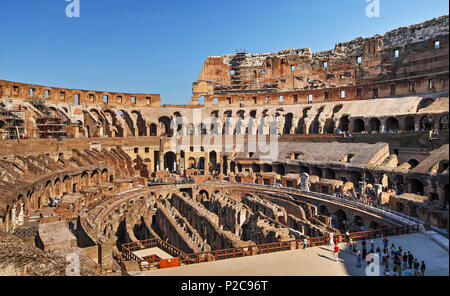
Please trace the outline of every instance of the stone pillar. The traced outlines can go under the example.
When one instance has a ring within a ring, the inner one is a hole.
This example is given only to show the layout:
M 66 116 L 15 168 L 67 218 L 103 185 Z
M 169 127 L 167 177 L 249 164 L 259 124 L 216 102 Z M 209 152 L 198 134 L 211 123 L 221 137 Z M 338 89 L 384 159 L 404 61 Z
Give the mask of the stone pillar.
M 300 176 L 300 190 L 305 191 L 309 191 L 309 174 L 306 173 L 302 173 Z

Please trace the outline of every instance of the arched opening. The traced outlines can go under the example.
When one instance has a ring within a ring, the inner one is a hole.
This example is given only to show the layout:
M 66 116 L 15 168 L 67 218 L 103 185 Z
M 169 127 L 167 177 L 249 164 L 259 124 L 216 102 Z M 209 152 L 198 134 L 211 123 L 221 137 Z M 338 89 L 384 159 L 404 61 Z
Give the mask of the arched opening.
M 191 169 L 195 169 L 196 167 L 196 162 L 195 158 L 191 157 L 188 160 L 188 168 Z
M 172 137 L 173 135 L 173 131 L 171 128 L 171 120 L 166 116 L 162 116 L 164 117 L 159 118 L 159 122 L 160 126 L 161 136 Z
M 297 134 L 301 134 L 305 133 L 304 129 L 305 119 L 306 119 L 308 115 L 308 111 L 312 109 L 312 107 L 305 107 L 307 108 L 303 109 L 302 116 L 299 118 L 295 132 Z
M 266 163 L 262 165 L 262 168 L 263 172 L 272 172 L 272 165 L 268 164 L 267 165 Z
M 389 117 L 386 122 L 386 130 L 388 131 L 395 132 L 399 130 L 399 123 L 397 119 L 393 117 Z
M 164 156 L 164 169 L 169 171 L 170 172 L 174 172 L 176 168 L 176 156 L 174 152 L 166 152 Z
M 157 125 L 153 123 L 151 124 L 150 125 L 150 136 L 157 136 Z
M 339 123 L 339 129 L 343 132 L 348 132 L 349 130 L 349 116 L 344 116 L 340 118 Z
M 422 182 L 416 179 L 411 179 L 411 192 L 415 194 L 422 195 L 424 195 L 424 186 Z
M 260 165 L 255 163 L 252 163 L 252 169 L 253 173 L 260 173 L 261 169 L 260 170 Z
M 290 133 L 292 126 L 293 114 L 291 113 L 289 113 L 285 115 L 285 121 L 283 130 L 283 134 L 290 134 Z
M 434 128 L 434 121 L 430 115 L 427 115 L 423 117 L 422 118 L 420 122 L 421 128 L 423 130 L 433 130 Z
M 414 131 L 415 129 L 415 121 L 413 117 L 411 116 L 407 116 L 409 117 L 406 117 L 404 121 L 405 125 L 405 131 Z
M 412 169 L 416 167 L 419 163 L 420 162 L 415 159 L 410 159 L 409 161 L 408 159 L 408 164 L 410 165 L 409 169 Z
M 324 126 L 324 130 L 323 130 L 325 134 L 332 134 L 334 133 L 335 123 L 334 125 L 334 120 L 330 118 L 326 119 Z
M 214 151 L 210 151 L 209 155 L 210 165 L 212 166 L 213 170 L 218 170 L 217 161 L 217 155 L 216 151 L 212 150 Z
M 380 127 L 381 125 L 380 120 L 379 120 L 376 118 L 371 118 L 369 121 L 369 128 L 370 132 L 380 133 Z
M 363 120 L 361 119 L 355 119 L 353 123 L 353 132 L 358 133 L 360 133 L 364 131 L 365 129 L 365 124 Z

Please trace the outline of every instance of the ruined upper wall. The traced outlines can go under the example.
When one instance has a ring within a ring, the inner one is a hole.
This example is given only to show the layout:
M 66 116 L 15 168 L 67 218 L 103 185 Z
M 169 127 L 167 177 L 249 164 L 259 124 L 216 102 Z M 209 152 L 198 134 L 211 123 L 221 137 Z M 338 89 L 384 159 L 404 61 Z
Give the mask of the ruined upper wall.
M 75 105 L 92 105 L 113 106 L 144 107 L 161 107 L 161 99 L 159 94 L 144 94 L 122 93 L 111 92 L 74 89 L 70 89 L 15 82 L 3 80 L 0 80 L 0 98 L 23 99 L 30 99 L 28 100 L 39 99 L 54 103 L 67 103 Z
M 407 85 L 413 78 L 417 86 L 423 82 L 421 93 L 428 93 L 425 85 L 428 79 L 433 79 L 443 73 L 448 74 L 448 49 L 449 17 L 446 15 L 418 24 L 392 30 L 383 35 L 378 34 L 370 38 L 359 37 L 351 41 L 336 44 L 333 50 L 312 53 L 311 49 L 286 49 L 272 53 L 255 54 L 239 53 L 228 55 L 207 57 L 197 82 L 193 83 L 193 96 L 190 103 L 198 106 L 200 96 L 205 96 L 205 105 L 213 105 L 213 98 L 217 98 L 217 105 L 233 105 L 242 103 L 241 98 L 249 97 L 255 104 L 260 104 L 259 94 L 271 95 L 276 92 L 283 97 L 283 93 L 297 91 L 296 96 L 302 98 L 312 94 L 316 100 L 317 96 L 310 91 L 326 90 L 327 94 L 321 93 L 322 98 L 334 100 L 363 99 L 378 97 L 377 91 L 371 94 L 374 83 L 388 82 L 384 87 L 390 95 L 409 95 L 412 91 L 402 91 L 406 88 L 413 88 Z M 439 83 L 430 88 L 430 92 L 443 91 L 448 90 L 448 78 L 438 77 Z M 353 93 L 349 96 L 329 98 L 330 93 L 338 93 L 342 90 Z M 352 95 L 358 93 L 356 89 L 338 89 L 355 87 L 357 86 L 365 87 L 367 94 Z M 396 90 L 403 90 L 398 93 L 389 90 L 392 81 L 400 86 Z M 237 100 L 232 96 L 238 96 Z

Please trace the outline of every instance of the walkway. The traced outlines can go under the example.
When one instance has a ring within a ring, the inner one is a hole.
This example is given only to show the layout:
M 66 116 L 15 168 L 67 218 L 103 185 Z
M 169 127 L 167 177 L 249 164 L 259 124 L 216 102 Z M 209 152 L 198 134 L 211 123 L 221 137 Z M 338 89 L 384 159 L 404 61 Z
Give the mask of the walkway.
M 356 257 L 345 251 L 341 252 L 339 261 L 335 263 L 332 247 L 326 246 L 310 248 L 305 250 L 295 250 L 261 255 L 245 257 L 237 259 L 229 259 L 216 262 L 211 262 L 173 268 L 139 272 L 133 275 L 158 276 L 350 276 L 365 276 L 365 268 L 356 268 Z M 421 233 L 415 233 L 413 234 L 391 237 L 389 243 L 400 244 L 405 251 L 410 251 L 417 257 L 419 261 L 424 260 L 427 266 L 426 275 L 432 275 L 449 276 L 449 255 L 447 251 Z M 381 239 L 375 239 L 376 246 L 382 246 Z M 341 244 L 340 247 L 345 247 L 345 244 Z M 360 247 L 360 241 L 357 246 Z

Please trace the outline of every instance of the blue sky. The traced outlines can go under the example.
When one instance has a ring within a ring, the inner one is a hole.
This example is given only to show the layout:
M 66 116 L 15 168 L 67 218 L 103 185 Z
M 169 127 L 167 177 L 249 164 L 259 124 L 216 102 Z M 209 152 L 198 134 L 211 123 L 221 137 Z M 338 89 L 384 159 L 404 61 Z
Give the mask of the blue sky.
M 421 22 L 448 13 L 449 9 L 447 0 L 380 0 L 380 18 L 368 18 L 365 13 L 366 0 L 318 0 L 314 1 L 292 0 L 269 1 L 263 0 L 230 0 L 226 1 L 210 0 L 173 1 L 153 0 L 80 0 L 80 18 L 68 18 L 65 13 L 68 3 L 63 0 L 0 0 L 0 79 L 68 88 L 144 93 L 160 93 L 165 104 L 188 104 L 192 93 L 192 83 L 198 79 L 204 61 L 208 56 L 234 53 L 238 49 L 243 48 L 252 53 L 260 53 L 276 51 L 286 48 L 310 48 L 314 51 L 331 50 L 337 42 L 349 41 L 360 36 L 369 37 L 398 27 Z

